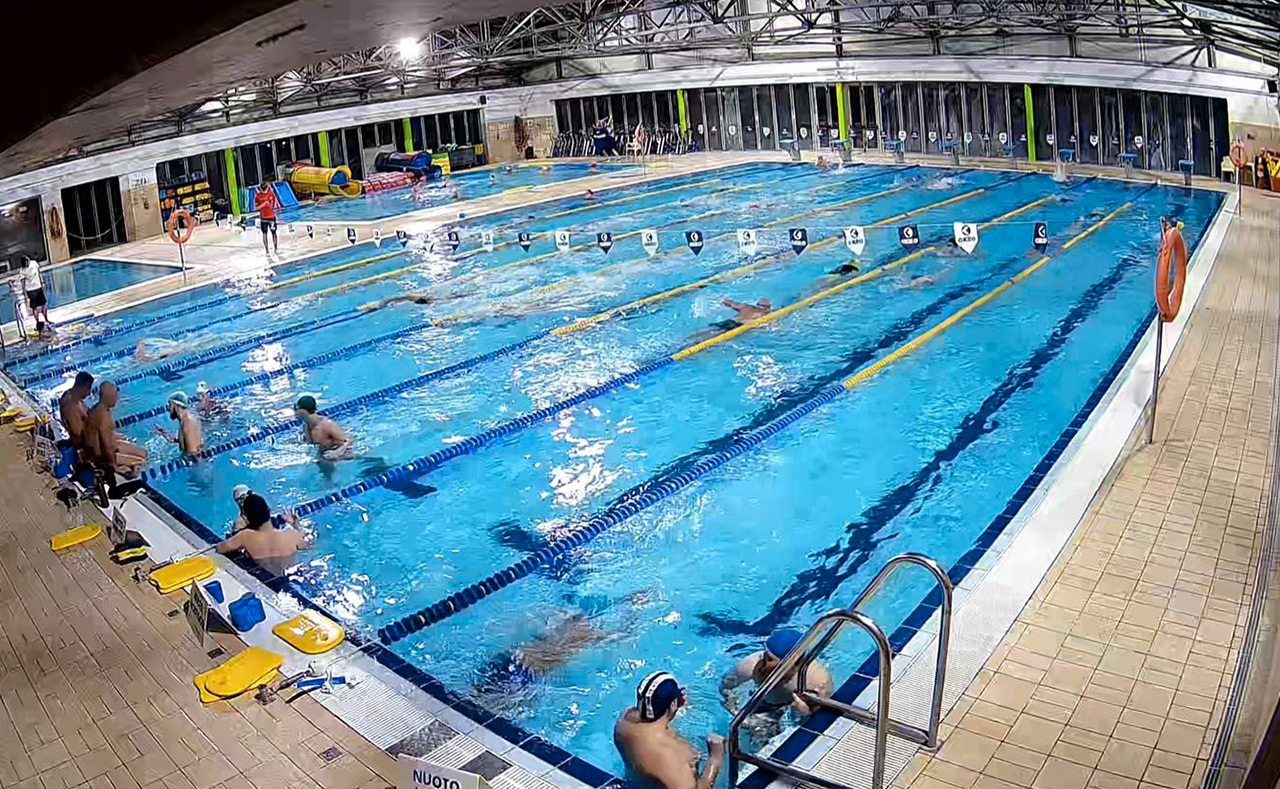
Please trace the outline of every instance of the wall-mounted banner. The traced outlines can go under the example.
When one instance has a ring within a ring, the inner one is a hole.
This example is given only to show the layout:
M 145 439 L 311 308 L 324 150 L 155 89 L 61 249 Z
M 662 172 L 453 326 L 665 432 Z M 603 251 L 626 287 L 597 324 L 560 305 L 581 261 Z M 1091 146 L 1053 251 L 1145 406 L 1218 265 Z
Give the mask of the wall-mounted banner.
M 685 232 L 687 247 L 696 255 L 700 254 L 704 247 L 704 243 L 703 234 L 698 230 L 691 230 Z
M 976 224 L 968 222 L 954 222 L 954 236 L 956 244 L 967 253 L 972 254 L 978 242 L 978 228 Z
M 865 247 L 866 242 L 865 231 L 861 226 L 849 226 L 844 229 L 844 236 L 846 247 L 856 256 L 861 256 Z
M 809 243 L 807 229 L 803 228 L 793 228 L 788 231 L 790 244 L 796 255 L 801 254 L 807 247 Z
M 372 239 L 375 246 L 380 248 L 382 237 L 381 228 L 374 228 L 372 232 Z
M 642 246 L 648 255 L 652 256 L 656 254 L 659 244 L 657 231 L 650 229 L 642 230 L 641 236 Z
M 917 226 L 912 224 L 899 227 L 898 231 L 900 243 L 903 247 L 910 248 L 918 245 L 920 240 Z

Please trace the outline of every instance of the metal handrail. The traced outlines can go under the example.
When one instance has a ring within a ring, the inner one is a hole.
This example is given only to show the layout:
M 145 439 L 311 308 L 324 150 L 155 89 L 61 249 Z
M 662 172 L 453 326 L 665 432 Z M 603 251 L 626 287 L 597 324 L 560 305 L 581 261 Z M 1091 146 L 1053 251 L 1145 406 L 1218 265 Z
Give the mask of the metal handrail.
M 829 789 L 848 789 L 843 785 L 818 776 L 808 771 L 766 756 L 759 756 L 742 751 L 739 740 L 740 729 L 746 719 L 767 695 L 787 678 L 827 629 L 838 630 L 846 623 L 853 623 L 868 633 L 876 644 L 881 676 L 888 679 L 891 671 L 891 650 L 887 637 L 875 622 L 865 615 L 851 609 L 835 609 L 822 616 L 763 682 L 749 700 L 736 713 L 730 725 L 728 737 L 730 786 L 736 788 L 739 778 L 739 762 L 745 762 L 780 773 L 805 782 L 818 784 Z M 881 716 L 876 723 L 876 744 L 872 788 L 879 789 L 883 786 L 884 764 L 889 729 L 887 716 Z M 879 707 L 888 710 L 890 682 L 882 682 L 879 691 Z
M 920 553 L 906 552 L 891 558 L 847 609 L 836 609 L 821 616 L 733 717 L 729 732 L 729 747 L 731 788 L 738 784 L 738 762 L 742 761 L 829 789 L 850 789 L 844 785 L 772 758 L 743 753 L 739 741 L 739 731 L 743 722 L 779 684 L 795 673 L 797 686 L 796 694 L 810 705 L 829 709 L 876 729 L 872 789 L 882 789 L 888 732 L 930 749 L 937 749 L 953 610 L 953 585 L 948 575 L 936 561 Z M 934 678 L 928 726 L 924 729 L 893 720 L 889 713 L 892 650 L 882 630 L 873 620 L 857 609 L 882 586 L 889 575 L 904 564 L 916 564 L 929 571 L 943 591 Z M 878 703 L 875 711 L 818 696 L 807 689 L 808 670 L 814 659 L 826 649 L 846 624 L 853 622 L 869 634 L 876 645 L 879 667 Z

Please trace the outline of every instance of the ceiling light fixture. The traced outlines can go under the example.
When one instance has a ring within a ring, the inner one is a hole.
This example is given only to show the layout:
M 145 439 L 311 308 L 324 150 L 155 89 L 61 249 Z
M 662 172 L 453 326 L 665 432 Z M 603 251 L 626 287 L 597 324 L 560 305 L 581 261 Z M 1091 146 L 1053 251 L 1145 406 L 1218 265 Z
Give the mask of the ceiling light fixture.
M 397 44 L 397 49 L 403 60 L 412 60 L 417 58 L 420 54 L 422 46 L 419 40 L 409 37 L 404 37 Z

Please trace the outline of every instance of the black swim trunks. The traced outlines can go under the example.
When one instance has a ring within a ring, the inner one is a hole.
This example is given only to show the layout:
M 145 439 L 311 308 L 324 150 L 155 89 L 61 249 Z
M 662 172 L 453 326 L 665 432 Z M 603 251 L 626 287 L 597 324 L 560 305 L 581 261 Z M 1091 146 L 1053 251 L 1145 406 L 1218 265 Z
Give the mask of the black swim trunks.
M 727 331 L 743 326 L 742 322 L 735 319 L 728 319 L 710 324 L 711 327 L 722 331 Z
M 47 301 L 46 295 L 43 288 L 39 288 L 34 290 L 26 291 L 26 296 L 30 307 L 33 311 L 47 305 Z
M 277 230 L 277 219 L 267 219 L 259 218 L 259 226 L 264 236 L 269 233 L 275 234 Z

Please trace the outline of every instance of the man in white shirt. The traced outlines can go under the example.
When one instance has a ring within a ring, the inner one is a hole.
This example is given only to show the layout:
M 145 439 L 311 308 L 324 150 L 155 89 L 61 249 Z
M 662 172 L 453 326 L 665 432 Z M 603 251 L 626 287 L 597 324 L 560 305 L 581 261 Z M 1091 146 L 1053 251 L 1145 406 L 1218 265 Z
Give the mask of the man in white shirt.
M 49 324 L 47 298 L 44 290 L 38 262 L 28 257 L 22 273 L 23 285 L 27 300 L 36 321 L 36 333 L 43 333 Z

